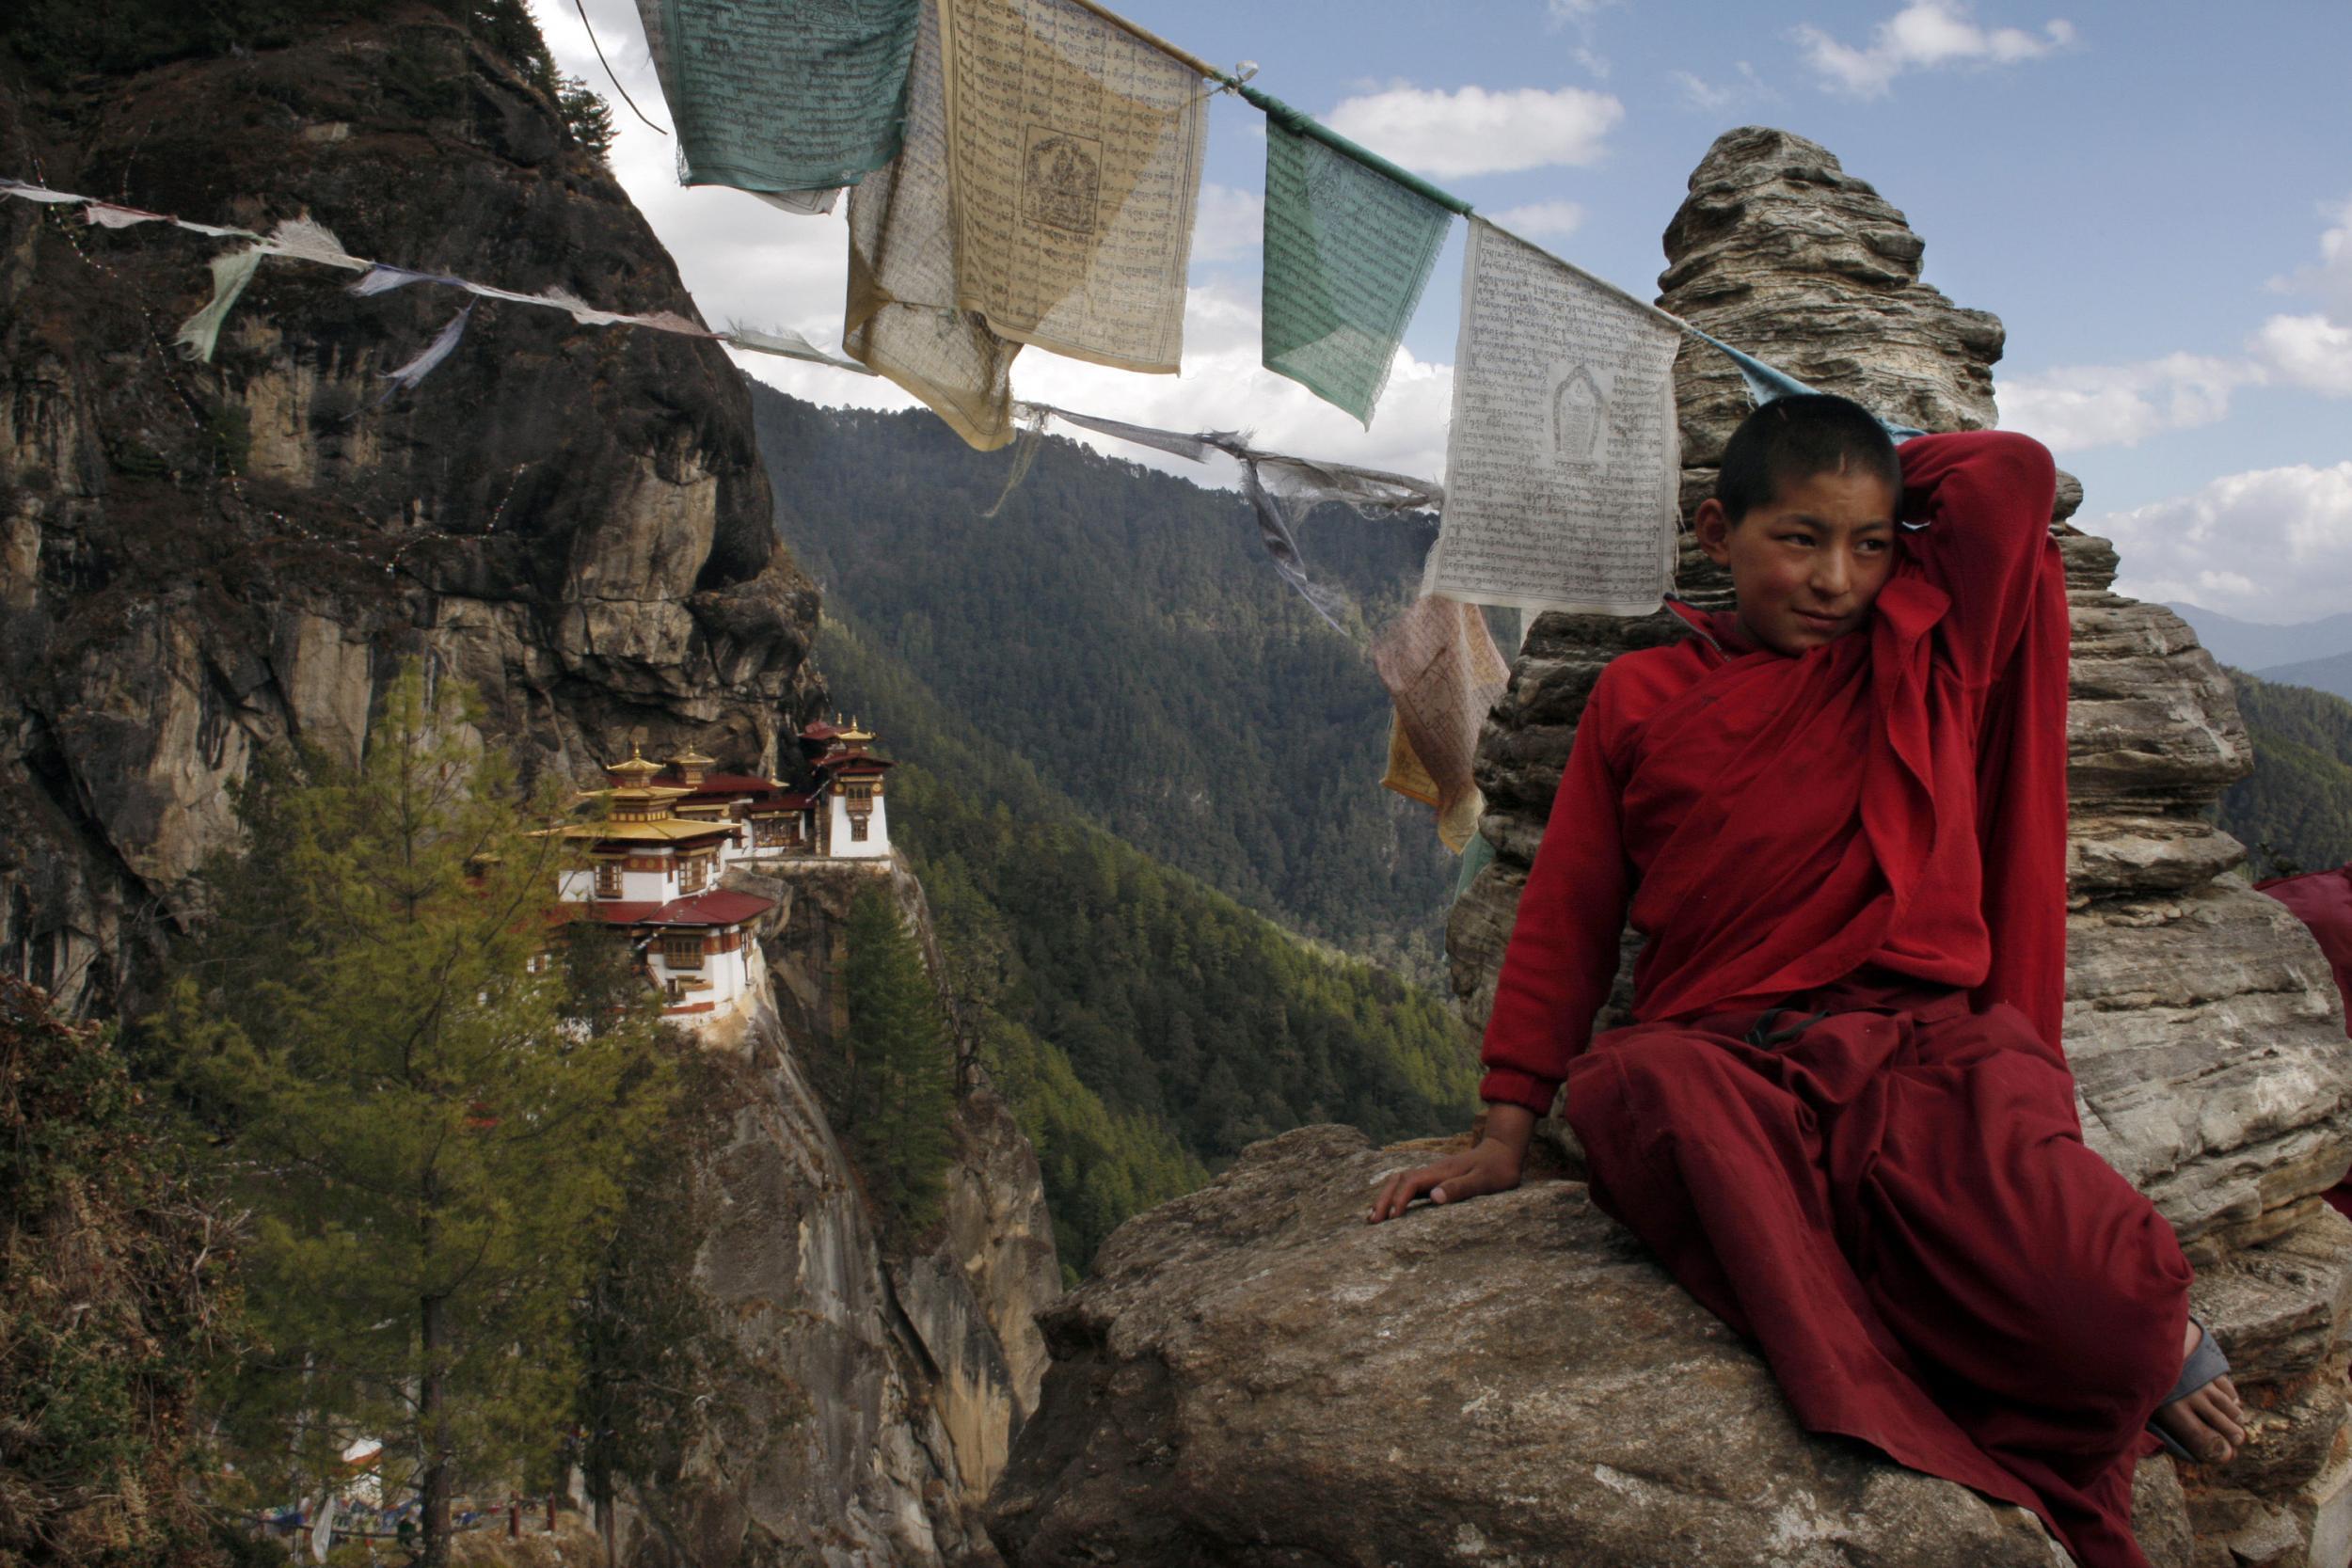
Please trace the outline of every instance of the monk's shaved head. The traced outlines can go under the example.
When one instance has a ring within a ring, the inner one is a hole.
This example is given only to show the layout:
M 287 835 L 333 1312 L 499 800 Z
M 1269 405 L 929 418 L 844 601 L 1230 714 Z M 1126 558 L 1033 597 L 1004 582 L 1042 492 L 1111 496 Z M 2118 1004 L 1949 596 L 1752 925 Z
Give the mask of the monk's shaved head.
M 1715 497 L 1734 525 L 1753 508 L 1772 502 L 1786 486 L 1820 474 L 1861 474 L 1881 478 L 1891 497 L 1901 495 L 1900 466 L 1893 442 L 1876 418 L 1856 403 L 1839 396 L 1815 393 L 1783 397 L 1758 406 L 1741 422 L 1726 445 L 1721 462 Z

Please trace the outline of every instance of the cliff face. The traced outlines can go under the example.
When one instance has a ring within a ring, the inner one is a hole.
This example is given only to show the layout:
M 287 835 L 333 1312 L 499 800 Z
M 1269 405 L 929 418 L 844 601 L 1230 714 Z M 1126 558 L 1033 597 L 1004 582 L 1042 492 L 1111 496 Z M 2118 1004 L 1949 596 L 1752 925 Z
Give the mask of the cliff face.
M 524 765 L 586 783 L 615 740 L 692 744 L 730 761 L 772 762 L 777 731 L 818 697 L 807 656 L 817 594 L 771 536 L 769 495 L 739 377 L 717 347 L 662 335 L 580 327 L 556 312 L 483 303 L 458 350 L 421 388 L 386 399 L 382 374 L 427 343 L 464 297 L 421 286 L 366 300 L 345 293 L 350 274 L 291 261 L 264 261 L 206 366 L 181 359 L 170 335 L 210 295 L 207 258 L 227 244 L 151 226 L 115 232 L 86 228 L 75 211 L 0 201 L 0 962 L 87 1013 L 135 1001 L 164 924 L 188 914 L 186 876 L 234 828 L 229 795 L 257 750 L 298 738 L 355 757 L 373 697 L 404 657 L 475 683 L 488 705 L 484 727 L 515 748 Z M 0 55 L 0 170 L 158 210 L 262 229 L 308 212 L 357 253 L 528 288 L 559 286 L 614 309 L 693 310 L 667 257 L 611 176 L 569 139 L 550 102 L 505 56 L 428 4 L 319 6 L 258 47 L 107 74 L 34 73 L 24 48 Z
M 1698 1307 L 1584 1196 L 1571 1140 L 1550 1126 L 1558 1166 L 1513 1193 L 1365 1227 L 1361 1212 L 1382 1178 L 1428 1160 L 1430 1148 L 1373 1148 L 1349 1129 L 1308 1128 L 1254 1148 L 1210 1188 L 1131 1221 L 1098 1254 L 1094 1277 L 1046 1314 L 1055 1363 L 991 1516 L 998 1545 L 1028 1568 L 1049 1563 L 1572 1562 L 1585 1568 L 1677 1563 L 2050 1563 L 2056 1548 L 2023 1514 L 1795 1427 L 1756 1354 Z M 2066 481 L 2057 511 L 2074 615 L 2067 1037 L 2088 1141 L 2158 1203 L 2200 1267 L 2194 1301 L 2230 1352 L 2254 1414 L 2255 1444 L 2228 1470 L 2143 1462 L 2134 1505 L 2142 1545 L 2165 1568 L 2343 1566 L 2352 1556 L 2352 1461 L 2344 1388 L 2352 1336 L 2352 1228 L 2315 1198 L 2352 1161 L 2352 1074 L 2327 967 L 2304 931 L 2230 873 L 2243 854 L 2206 816 L 2249 753 L 2225 683 L 2176 617 L 2111 594 L 2113 550 L 2061 525 L 2082 496 Z M 1919 282 L 1920 244 L 1897 211 L 1813 143 L 1753 129 L 1717 141 L 1668 231 L 1662 306 L 1809 381 L 1929 429 L 1989 426 L 2001 326 Z M 1482 736 L 1477 766 L 1497 857 L 1454 907 L 1447 942 L 1456 995 L 1483 1024 L 1516 906 L 1587 694 L 1609 658 L 1678 635 L 1664 614 L 1644 620 L 1541 616 Z M 1700 351 L 1677 362 L 1686 508 L 1709 492 L 1721 446 L 1750 404 L 1729 364 Z M 1686 549 L 1678 587 L 1698 603 L 1726 603 L 1728 584 Z
M 806 1542 L 825 1541 L 824 1561 L 844 1565 L 922 1564 L 993 1558 L 977 1512 L 1037 1402 L 1046 1352 L 1032 1315 L 1060 1294 L 1059 1276 L 1036 1156 L 974 1062 L 963 1061 L 943 1221 L 929 1236 L 886 1238 L 875 1230 L 854 1170 L 828 1126 L 812 1084 L 823 1055 L 843 1049 L 846 1020 L 836 987 L 848 906 L 860 889 L 882 879 L 927 949 L 934 945 L 920 885 L 897 863 L 803 863 L 772 876 L 734 875 L 732 883 L 779 903 L 761 933 L 769 986 L 726 1071 L 734 1089 L 716 1155 L 700 1174 L 719 1219 L 703 1242 L 696 1273 L 746 1353 L 779 1377 L 783 1394 L 751 1412 L 751 1433 L 697 1440 L 676 1482 L 641 1499 L 621 1542 L 623 1561 L 653 1568 L 804 1562 Z M 699 1391 L 740 1402 L 745 1389 Z
M 822 689 L 809 656 L 818 595 L 778 544 L 742 378 L 716 348 L 673 337 L 579 327 L 558 313 L 482 303 L 459 349 L 420 389 L 386 398 L 383 373 L 430 341 L 463 297 L 420 286 L 364 300 L 343 292 L 351 274 L 268 260 L 230 319 L 212 365 L 186 363 L 168 340 L 209 294 L 211 242 L 160 229 L 87 230 L 76 213 L 0 201 L 0 961 L 86 1014 L 135 1010 L 170 924 L 193 916 L 189 873 L 235 831 L 230 794 L 261 751 L 302 741 L 356 760 L 375 696 L 406 657 L 481 690 L 484 731 L 533 772 L 595 784 L 615 746 L 693 747 L 760 772 Z M 699 1403 L 679 1402 L 685 1473 L 622 1524 L 628 1557 L 642 1563 L 922 1564 L 991 1554 L 973 1514 L 1036 1396 L 1045 1353 L 1029 1314 L 1060 1289 L 1035 1159 L 1006 1109 L 966 1063 L 944 1221 L 937 1234 L 887 1249 L 810 1085 L 808 1064 L 840 1034 L 834 937 L 857 877 L 886 876 L 930 946 L 919 887 L 904 870 L 815 866 L 772 887 L 766 1003 L 717 1053 L 714 1153 L 695 1173 L 714 1218 L 695 1267 L 762 1379 L 743 1424 L 705 1425 Z M 80 74 L 56 68 L 66 8 L 40 0 L 45 31 L 0 15 L 0 172 L 256 230 L 308 212 L 357 253 L 526 289 L 559 287 L 613 309 L 693 311 L 668 258 L 609 174 L 578 148 L 514 51 L 532 42 L 519 5 L 452 7 L 511 22 L 469 29 L 418 0 L 205 9 L 240 48 Z M 179 27 L 183 14 L 162 0 L 127 0 L 97 32 Z

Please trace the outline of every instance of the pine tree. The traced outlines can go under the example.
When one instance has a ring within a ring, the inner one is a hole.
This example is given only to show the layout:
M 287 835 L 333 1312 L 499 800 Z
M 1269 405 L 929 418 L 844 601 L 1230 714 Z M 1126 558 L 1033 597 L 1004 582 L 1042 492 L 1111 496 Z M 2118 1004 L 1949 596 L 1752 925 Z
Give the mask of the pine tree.
M 631 1153 L 662 1114 L 672 1078 L 649 1008 L 574 996 L 569 965 L 552 960 L 562 839 L 526 832 L 561 815 L 547 794 L 525 816 L 503 754 L 480 743 L 469 694 L 448 681 L 434 694 L 413 666 L 393 682 L 357 771 L 319 756 L 264 768 L 240 800 L 248 853 L 213 869 L 214 917 L 152 1026 L 255 1218 L 242 1261 L 252 1318 L 273 1353 L 248 1362 L 226 1405 L 251 1468 L 291 1453 L 297 1474 L 325 1475 L 340 1442 L 361 1431 L 385 1440 L 387 1481 L 414 1479 L 424 1501 L 425 1563 L 447 1561 L 452 1497 L 461 1482 L 499 1483 L 552 1445 L 571 1391 L 570 1308 L 619 1206 Z
M 920 1230 L 935 1219 L 951 1142 L 949 1120 L 955 1094 L 953 1047 L 920 950 L 886 891 L 870 887 L 854 897 L 845 926 L 847 951 L 842 978 L 848 1004 L 849 1032 L 834 1073 L 833 1118 L 879 1208 L 907 1235 Z

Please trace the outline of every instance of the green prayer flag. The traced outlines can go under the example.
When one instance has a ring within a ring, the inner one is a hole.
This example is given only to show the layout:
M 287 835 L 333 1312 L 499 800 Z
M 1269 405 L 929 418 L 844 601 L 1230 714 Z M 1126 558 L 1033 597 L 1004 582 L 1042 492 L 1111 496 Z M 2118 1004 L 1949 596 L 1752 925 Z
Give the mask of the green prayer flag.
M 1267 368 L 1296 381 L 1368 425 L 1403 334 L 1427 280 L 1451 218 L 1447 209 L 1324 143 L 1300 135 L 1268 119 L 1263 276 L 1263 361 Z
M 682 182 L 723 185 L 765 194 L 832 189 L 852 183 L 897 157 L 901 138 L 907 77 L 921 0 L 639 0 L 660 82 L 674 117 Z

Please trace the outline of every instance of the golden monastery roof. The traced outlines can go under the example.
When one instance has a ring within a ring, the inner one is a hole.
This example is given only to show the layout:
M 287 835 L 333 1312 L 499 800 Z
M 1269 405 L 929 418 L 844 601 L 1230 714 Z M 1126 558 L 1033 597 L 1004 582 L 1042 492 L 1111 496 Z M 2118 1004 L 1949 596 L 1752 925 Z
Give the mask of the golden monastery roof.
M 625 781 L 624 787 L 632 784 L 642 786 L 648 779 L 663 771 L 663 766 L 643 758 L 641 747 L 633 745 L 630 758 L 627 761 L 606 765 L 604 771 Z
M 649 820 L 613 820 L 568 825 L 552 831 L 567 840 L 594 842 L 675 843 L 724 835 L 734 831 L 733 823 L 666 816 Z

